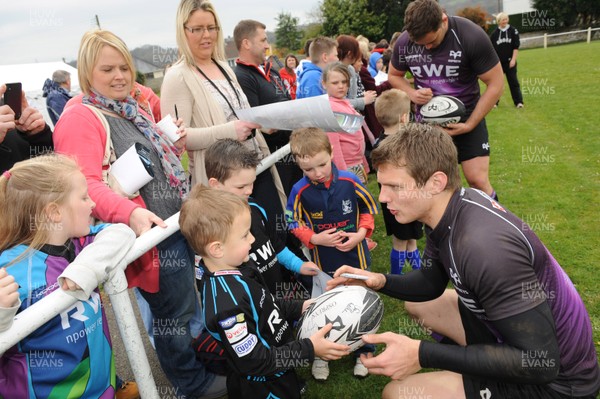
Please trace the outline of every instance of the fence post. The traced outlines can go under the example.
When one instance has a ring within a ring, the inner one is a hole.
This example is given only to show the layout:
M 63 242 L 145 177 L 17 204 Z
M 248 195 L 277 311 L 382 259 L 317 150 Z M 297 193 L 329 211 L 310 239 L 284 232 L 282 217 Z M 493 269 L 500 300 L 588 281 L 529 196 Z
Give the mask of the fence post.
M 587 33 L 587 44 L 590 44 L 591 42 L 591 34 L 592 30 L 591 25 L 589 28 L 588 26 Z
M 159 399 L 158 393 L 151 369 L 144 347 L 134 311 L 132 305 L 127 288 L 127 281 L 123 270 L 117 270 L 113 279 L 125 282 L 123 291 L 109 293 L 110 300 L 113 307 L 118 328 L 123 341 L 127 356 L 137 384 L 141 398 L 146 399 Z
M 548 48 L 547 47 L 547 33 L 544 33 L 543 39 L 544 43 L 544 49 Z

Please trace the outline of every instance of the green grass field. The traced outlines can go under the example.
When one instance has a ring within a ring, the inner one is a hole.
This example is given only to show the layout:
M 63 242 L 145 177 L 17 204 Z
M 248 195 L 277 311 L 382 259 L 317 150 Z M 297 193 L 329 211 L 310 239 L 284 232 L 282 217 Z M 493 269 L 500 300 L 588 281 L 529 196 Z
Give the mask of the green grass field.
M 600 41 L 539 49 L 526 50 L 519 53 L 518 73 L 524 96 L 525 108 L 518 110 L 513 106 L 507 85 L 499 107 L 487 116 L 492 151 L 490 173 L 491 181 L 503 205 L 530 224 L 571 278 L 584 301 L 592 320 L 597 354 L 600 348 L 600 276 L 597 265 L 600 258 L 600 157 L 598 87 L 600 80 Z M 349 357 L 330 364 L 331 375 L 326 383 L 316 382 L 310 374 L 310 369 L 299 369 L 300 376 L 308 381 L 308 391 L 304 398 L 378 398 L 389 378 L 372 375 L 360 381 L 352 376 L 353 359 Z M 382 296 L 385 304 L 385 315 L 380 331 L 402 332 L 415 338 L 427 338 L 405 314 L 402 302 Z M 390 238 L 386 237 L 382 217 L 377 216 L 374 238 L 380 245 L 373 251 L 372 270 L 385 273 L 389 267 Z M 369 186 L 375 196 L 378 192 L 375 176 L 371 175 Z

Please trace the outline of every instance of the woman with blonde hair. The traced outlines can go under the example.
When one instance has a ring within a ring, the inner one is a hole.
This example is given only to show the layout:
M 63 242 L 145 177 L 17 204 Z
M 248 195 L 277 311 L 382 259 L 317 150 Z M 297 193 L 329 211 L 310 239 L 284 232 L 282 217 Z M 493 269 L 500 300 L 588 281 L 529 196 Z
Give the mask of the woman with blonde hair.
M 166 73 L 161 89 L 161 110 L 163 115 L 173 113 L 176 106 L 179 114 L 186 125 L 188 134 L 186 148 L 190 157 L 190 170 L 193 184 L 208 184 L 204 163 L 204 155 L 207 148 L 218 140 L 228 138 L 237 140 L 259 155 L 261 159 L 270 154 L 259 125 L 239 120 L 237 110 L 251 107 L 233 72 L 227 64 L 224 51 L 224 41 L 220 21 L 212 3 L 202 0 L 181 0 L 176 15 L 176 37 L 181 57 Z M 264 206 L 268 214 L 276 221 L 276 215 L 282 212 L 286 199 L 277 170 L 274 166 L 257 177 L 252 196 Z
M 130 95 L 135 78 L 135 71 L 132 58 L 124 42 L 110 31 L 94 30 L 84 34 L 79 50 L 78 63 L 79 82 L 83 93 L 82 103 L 76 103 L 66 108 L 55 129 L 54 140 L 56 151 L 73 155 L 81 166 L 89 187 L 89 194 L 96 204 L 93 216 L 105 222 L 120 222 L 129 225 L 138 236 L 149 230 L 153 224 L 166 228 L 164 219 L 178 212 L 188 191 L 188 179 L 179 158 L 185 144 L 186 131 L 179 120 L 178 139 L 174 143 L 160 131 L 151 118 Z M 168 379 L 183 394 L 189 397 L 213 397 L 224 392 L 224 381 L 207 372 L 191 348 L 190 322 L 197 304 L 193 273 L 194 255 L 183 236 L 177 232 L 159 244 L 155 249 L 127 268 L 127 276 L 130 287 L 138 286 L 142 295 L 149 304 L 156 323 L 169 326 L 166 333 L 153 335 L 159 361 Z M 137 192 L 126 196 L 108 177 L 111 163 L 133 146 L 144 149 L 147 166 L 154 178 Z
M 111 341 L 97 285 L 125 258 L 135 241 L 135 234 L 124 224 L 89 226 L 90 216 L 95 205 L 88 195 L 86 180 L 75 161 L 63 155 L 45 155 L 18 163 L 0 176 L 0 302 L 0 318 L 6 319 L 2 329 L 9 328 L 15 315 L 24 311 L 55 291 L 62 289 L 78 300 L 73 307 L 51 318 L 41 327 L 22 339 L 0 356 L 0 398 L 61 397 L 106 398 L 121 397 L 122 390 L 117 389 Z M 6 288 L 12 288 L 16 293 L 7 304 Z
M 494 48 L 500 60 L 503 71 L 506 76 L 514 105 L 518 108 L 523 108 L 524 104 L 523 97 L 517 75 L 517 60 L 520 44 L 520 38 L 518 30 L 509 24 L 509 17 L 506 13 L 500 12 L 496 16 L 497 27 L 490 37 Z

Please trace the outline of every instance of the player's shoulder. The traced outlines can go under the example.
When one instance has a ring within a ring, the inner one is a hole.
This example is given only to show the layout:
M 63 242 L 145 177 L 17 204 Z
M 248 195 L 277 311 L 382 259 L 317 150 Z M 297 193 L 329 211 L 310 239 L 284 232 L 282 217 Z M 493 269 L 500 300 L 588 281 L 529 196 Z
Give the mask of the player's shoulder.
M 460 205 L 457 213 L 459 222 L 455 227 L 464 229 L 476 234 L 481 234 L 491 238 L 498 234 L 503 235 L 508 232 L 515 233 L 520 230 L 522 227 L 519 219 L 502 205 L 481 191 L 469 188 L 462 191 L 460 197 Z
M 463 17 L 453 16 L 449 18 L 449 24 L 450 28 L 456 32 L 460 39 L 466 38 L 467 39 L 479 38 L 484 38 L 488 39 L 488 36 L 484 30 L 479 26 L 473 22 Z
M 413 44 L 414 44 L 410 39 L 410 37 L 408 33 L 408 31 L 404 30 L 400 35 L 397 40 L 396 44 L 394 46 L 395 49 L 401 46 L 404 46 L 410 43 Z

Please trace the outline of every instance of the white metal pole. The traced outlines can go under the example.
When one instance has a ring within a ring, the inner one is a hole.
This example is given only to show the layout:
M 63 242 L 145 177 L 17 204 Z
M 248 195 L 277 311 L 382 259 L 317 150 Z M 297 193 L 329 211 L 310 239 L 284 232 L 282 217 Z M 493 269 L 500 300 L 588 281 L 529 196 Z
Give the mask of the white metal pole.
M 12 327 L 8 330 L 0 333 L 0 355 L 4 352 L 64 310 L 76 303 L 77 299 L 67 294 L 61 290 L 56 290 L 40 301 L 31 306 L 15 316 Z M 127 255 L 125 264 L 129 264 L 175 232 L 179 229 L 178 219 L 180 214 L 178 213 L 165 220 L 168 228 L 155 227 L 141 236 L 137 238 L 135 243 Z
M 591 42 L 591 34 L 592 30 L 591 27 L 588 27 L 587 32 L 587 44 L 590 44 Z
M 156 386 L 148 359 L 142 341 L 141 336 L 127 288 L 125 282 L 125 289 L 119 292 L 109 294 L 114 311 L 116 320 L 133 373 L 138 386 L 139 392 L 142 399 L 159 399 L 159 395 Z M 121 274 L 113 278 L 117 279 L 121 279 L 126 282 L 124 271 L 119 270 L 114 274 Z
M 121 333 L 128 357 L 130 363 L 143 398 L 158 399 L 158 395 L 151 371 L 143 346 L 140 333 L 136 323 L 131 302 L 125 286 L 122 291 L 110 296 L 119 328 Z M 15 317 L 12 327 L 8 330 L 0 333 L 0 355 L 17 343 L 54 317 L 76 303 L 77 299 L 67 294 L 61 289 L 57 289 L 42 300 L 29 307 Z M 131 263 L 152 248 L 174 233 L 179 230 L 179 212 L 164 221 L 168 228 L 155 227 L 138 238 L 127 255 L 124 265 Z M 118 271 L 112 279 L 121 277 Z

